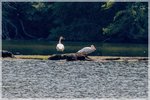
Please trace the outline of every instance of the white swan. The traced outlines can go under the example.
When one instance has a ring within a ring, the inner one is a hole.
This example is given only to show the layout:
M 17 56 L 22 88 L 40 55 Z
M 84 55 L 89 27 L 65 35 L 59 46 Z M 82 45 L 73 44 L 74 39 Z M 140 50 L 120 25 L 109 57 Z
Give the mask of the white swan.
M 91 45 L 91 47 L 85 47 L 78 51 L 77 53 L 79 53 L 86 54 L 86 55 L 91 53 L 95 51 L 96 49 L 94 45 Z
M 65 39 L 61 36 L 59 39 L 59 42 L 56 47 L 57 51 L 59 51 L 63 52 L 64 50 L 64 46 L 61 42 L 62 39 Z

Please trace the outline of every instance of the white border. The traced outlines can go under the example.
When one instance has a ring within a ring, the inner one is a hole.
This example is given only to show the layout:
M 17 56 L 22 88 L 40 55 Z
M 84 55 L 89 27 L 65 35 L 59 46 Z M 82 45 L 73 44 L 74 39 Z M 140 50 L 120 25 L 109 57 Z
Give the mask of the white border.
M 148 97 L 147 99 L 143 98 L 137 99 L 139 98 L 128 99 L 130 98 L 117 98 L 119 99 L 115 98 L 2 98 L 2 73 L 0 73 L 0 77 L 1 75 L 0 80 L 0 100 L 150 100 L 150 83 L 149 85 L 150 79 L 150 62 L 148 62 Z M 2 2 L 105 2 L 110 0 L 1 0 L 0 3 L 0 23 L 1 21 L 0 26 L 0 50 L 2 50 Z M 148 37 L 149 39 L 150 37 L 149 33 L 150 31 L 150 27 L 149 22 L 150 24 L 150 1 L 148 0 L 113 0 L 111 1 L 120 2 L 148 2 Z M 0 57 L 0 72 L 2 72 L 2 60 Z M 150 52 L 149 45 L 148 46 L 148 57 L 150 57 Z M 150 42 L 150 41 L 148 38 L 148 45 Z M 1 57 L 1 53 L 0 55 Z
M 104 2 L 109 1 L 122 2 L 147 2 L 150 0 L 1 0 L 1 2 Z
M 0 53 L 2 49 L 2 2 L 0 2 Z M 2 63 L 1 52 L 0 54 L 0 100 L 2 96 Z
M 150 99 L 150 57 L 149 59 L 150 55 L 150 48 L 149 50 L 150 45 L 149 47 L 150 41 L 150 32 L 149 34 L 150 30 L 150 24 L 149 26 L 150 20 L 150 1 L 148 1 L 148 99 Z

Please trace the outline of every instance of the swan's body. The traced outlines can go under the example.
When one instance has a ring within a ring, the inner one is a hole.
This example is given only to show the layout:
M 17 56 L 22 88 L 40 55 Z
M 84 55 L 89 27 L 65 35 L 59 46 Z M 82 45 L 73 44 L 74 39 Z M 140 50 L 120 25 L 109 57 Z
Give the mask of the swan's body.
M 62 39 L 65 39 L 61 36 L 59 39 L 59 42 L 56 47 L 57 51 L 59 51 L 63 52 L 64 50 L 64 46 L 61 42 Z
M 56 48 L 58 52 L 59 51 L 64 51 L 64 45 L 62 44 L 57 44 Z
M 85 47 L 82 49 L 78 51 L 78 53 L 87 54 L 89 54 L 95 51 L 96 49 L 94 45 L 91 45 L 91 47 Z

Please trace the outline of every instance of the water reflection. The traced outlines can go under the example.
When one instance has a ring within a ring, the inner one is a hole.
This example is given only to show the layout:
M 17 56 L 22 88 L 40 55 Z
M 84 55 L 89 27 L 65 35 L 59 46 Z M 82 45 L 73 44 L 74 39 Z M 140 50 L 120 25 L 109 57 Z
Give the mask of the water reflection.
M 97 50 L 93 53 L 89 55 L 102 56 L 148 56 L 148 45 L 146 44 L 132 44 L 110 43 L 103 43 L 103 44 L 96 42 L 65 42 L 64 40 L 63 44 L 65 45 L 65 49 L 63 53 L 72 53 L 76 52 L 84 47 L 89 46 L 92 44 L 96 45 Z M 2 49 L 11 51 L 12 52 L 15 54 L 30 55 L 49 55 L 53 54 L 58 53 L 55 48 L 57 43 L 57 41 L 23 41 L 14 41 L 10 40 L 12 41 L 2 41 Z

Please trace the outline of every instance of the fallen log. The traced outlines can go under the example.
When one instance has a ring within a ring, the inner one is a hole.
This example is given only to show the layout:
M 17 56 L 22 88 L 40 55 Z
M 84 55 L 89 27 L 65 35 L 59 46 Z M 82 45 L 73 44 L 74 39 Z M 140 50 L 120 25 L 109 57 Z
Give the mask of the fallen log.
M 119 60 L 121 58 L 118 57 L 116 58 L 105 58 L 105 60 Z
M 149 59 L 147 58 L 139 58 L 138 61 L 147 60 Z
M 55 54 L 49 57 L 48 59 L 51 60 L 65 60 L 66 59 L 68 61 L 75 61 L 80 60 L 93 61 L 93 59 L 89 58 L 87 55 L 79 53 L 69 53 L 67 54 Z

